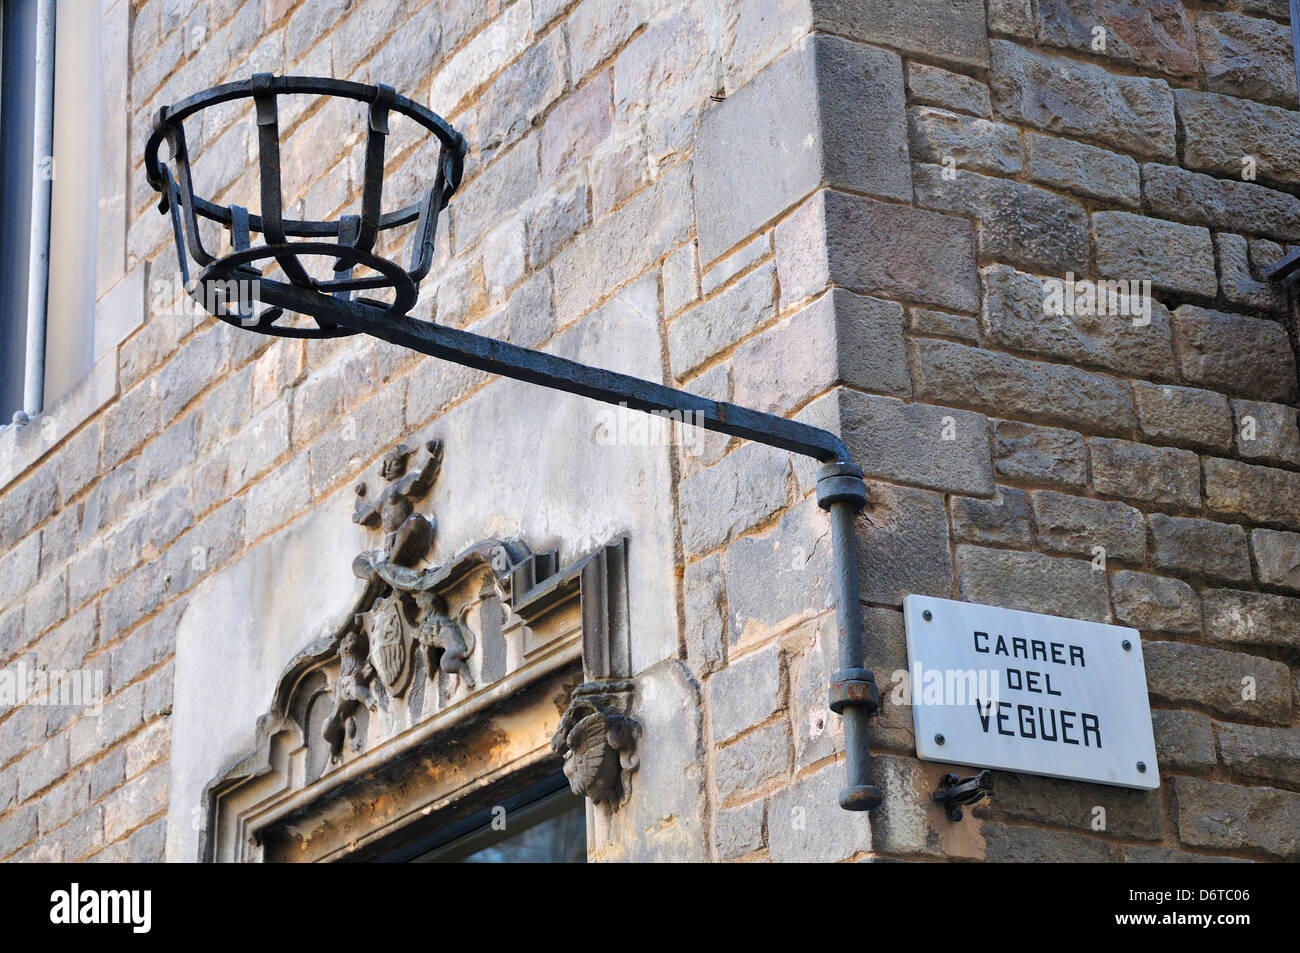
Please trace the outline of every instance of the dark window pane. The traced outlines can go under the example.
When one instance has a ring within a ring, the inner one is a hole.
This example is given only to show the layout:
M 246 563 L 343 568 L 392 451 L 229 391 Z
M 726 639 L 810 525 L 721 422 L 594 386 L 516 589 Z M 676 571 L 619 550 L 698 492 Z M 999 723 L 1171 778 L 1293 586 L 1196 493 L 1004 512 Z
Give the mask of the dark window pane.
M 457 825 L 455 835 L 432 849 L 413 858 L 414 862 L 512 863 L 586 863 L 586 823 L 585 799 L 575 796 L 566 787 L 547 794 L 495 817 L 490 810 L 476 816 L 474 825 Z

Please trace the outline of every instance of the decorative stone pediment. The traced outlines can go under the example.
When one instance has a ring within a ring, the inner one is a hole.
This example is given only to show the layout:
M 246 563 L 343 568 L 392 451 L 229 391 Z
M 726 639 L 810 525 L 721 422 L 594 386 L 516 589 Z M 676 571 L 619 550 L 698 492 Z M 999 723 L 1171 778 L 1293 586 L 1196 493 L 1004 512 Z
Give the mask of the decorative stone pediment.
M 263 835 L 276 826 L 297 825 L 374 774 L 415 757 L 429 745 L 485 718 L 504 702 L 544 682 L 562 693 L 551 710 L 550 746 L 528 757 L 560 758 L 575 791 L 614 808 L 627 795 L 638 729 L 630 714 L 626 568 L 627 540 L 619 539 L 561 568 L 556 552 L 534 552 L 523 540 L 491 538 L 470 546 L 443 564 L 421 567 L 436 534 L 436 520 L 415 512 L 413 504 L 432 487 L 441 461 L 441 446 L 431 441 L 410 473 L 406 465 L 415 452 L 404 445 L 386 456 L 380 472 L 390 485 L 374 497 L 360 484 L 354 521 L 384 531 L 383 546 L 358 554 L 352 567 L 363 586 L 351 609 L 331 633 L 304 648 L 279 675 L 271 710 L 257 721 L 254 747 L 207 786 L 208 817 L 200 852 L 205 860 L 261 860 Z

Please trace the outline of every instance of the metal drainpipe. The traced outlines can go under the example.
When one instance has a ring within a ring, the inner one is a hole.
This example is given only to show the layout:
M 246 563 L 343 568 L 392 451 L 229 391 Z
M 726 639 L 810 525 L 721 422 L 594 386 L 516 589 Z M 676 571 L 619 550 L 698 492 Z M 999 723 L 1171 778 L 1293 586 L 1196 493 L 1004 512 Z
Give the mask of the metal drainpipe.
M 849 461 L 824 464 L 819 471 L 817 486 L 818 504 L 829 512 L 831 524 L 838 639 L 839 670 L 832 676 L 829 699 L 831 709 L 842 716 L 845 741 L 847 785 L 840 793 L 839 801 L 842 808 L 853 811 L 870 811 L 881 803 L 882 791 L 873 783 L 867 717 L 878 709 L 878 692 L 873 673 L 865 667 L 862 614 L 859 597 L 859 572 L 855 526 L 855 516 L 866 504 L 866 493 L 861 469 Z
M 26 346 L 23 409 L 28 415 L 35 415 L 43 409 L 44 376 L 46 333 L 46 304 L 49 258 L 51 192 L 52 182 L 46 171 L 46 160 L 52 157 L 55 19 L 54 0 L 39 0 L 36 21 L 36 64 L 34 90 L 35 97 L 31 203 L 31 217 Z

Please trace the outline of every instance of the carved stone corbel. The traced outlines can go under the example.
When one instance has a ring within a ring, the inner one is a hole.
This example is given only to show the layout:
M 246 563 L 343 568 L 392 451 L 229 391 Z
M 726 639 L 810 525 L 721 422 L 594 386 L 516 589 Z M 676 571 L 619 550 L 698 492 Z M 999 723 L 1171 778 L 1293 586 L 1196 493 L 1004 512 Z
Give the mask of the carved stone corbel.
M 563 770 L 574 793 L 616 809 L 629 791 L 631 775 L 638 766 L 636 747 L 640 732 L 640 724 L 628 714 L 632 705 L 634 682 L 623 679 L 603 679 L 581 684 L 573 691 L 570 702 L 550 743 L 552 748 L 563 756 Z
M 635 683 L 630 677 L 631 666 L 627 574 L 627 539 L 622 537 L 594 553 L 580 566 L 583 632 L 583 662 L 586 680 L 573 691 L 567 709 L 551 741 L 551 747 L 563 756 L 563 769 L 573 792 L 616 810 L 629 793 L 630 778 L 638 765 L 637 746 L 642 726 L 631 716 Z

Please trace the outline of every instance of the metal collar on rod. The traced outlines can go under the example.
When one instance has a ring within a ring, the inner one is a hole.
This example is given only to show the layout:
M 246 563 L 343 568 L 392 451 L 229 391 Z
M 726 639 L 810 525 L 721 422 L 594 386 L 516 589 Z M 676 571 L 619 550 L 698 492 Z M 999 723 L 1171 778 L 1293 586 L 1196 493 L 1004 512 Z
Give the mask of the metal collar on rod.
M 843 717 L 848 781 L 839 801 L 846 810 L 867 811 L 881 803 L 881 792 L 872 782 L 867 718 L 879 705 L 873 674 L 865 668 L 854 517 L 867 502 L 863 476 L 841 439 L 828 431 L 782 417 L 696 396 L 684 391 L 409 316 L 419 283 L 429 268 L 437 218 L 460 183 L 466 144 L 446 121 L 389 88 L 336 80 L 262 75 L 214 88 L 162 109 L 146 146 L 145 166 L 149 181 L 161 194 L 160 211 L 171 213 L 178 258 L 190 293 L 204 308 L 227 322 L 262 333 L 299 337 L 328 337 L 362 333 L 457 364 L 640 411 L 678 413 L 703 428 L 819 459 L 818 504 L 830 513 L 840 668 L 832 678 L 829 706 Z M 368 105 L 370 115 L 360 215 L 344 215 L 336 223 L 282 219 L 276 96 L 289 93 L 340 96 Z M 259 132 L 262 214 L 233 205 L 224 207 L 195 195 L 181 121 L 206 107 L 243 97 L 254 99 Z M 385 214 L 379 209 L 388 111 L 407 114 L 441 141 L 437 179 L 417 205 Z M 404 269 L 372 250 L 377 232 L 416 221 L 410 266 Z M 197 230 L 200 216 L 230 229 L 232 251 L 219 259 L 205 248 Z M 231 284 L 254 284 L 257 300 L 271 306 L 255 315 L 248 300 L 230 300 Z M 334 257 L 333 274 L 313 278 L 298 256 Z M 252 263 L 275 259 L 289 281 L 269 280 Z M 391 290 L 391 302 L 351 296 L 361 290 Z M 278 324 L 289 313 L 309 316 L 316 327 Z M 170 144 L 175 172 L 158 158 L 161 143 Z M 355 265 L 376 273 L 354 278 Z M 266 243 L 252 244 L 252 232 L 263 234 Z M 311 239 L 292 243 L 288 235 Z

